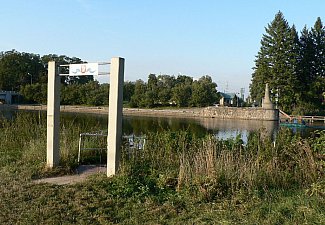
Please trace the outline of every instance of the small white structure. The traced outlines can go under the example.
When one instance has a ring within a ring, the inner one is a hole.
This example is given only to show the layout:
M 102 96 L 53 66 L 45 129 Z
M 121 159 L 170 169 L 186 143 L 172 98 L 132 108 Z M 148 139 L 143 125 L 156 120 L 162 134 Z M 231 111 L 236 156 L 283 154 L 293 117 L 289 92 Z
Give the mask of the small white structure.
M 108 130 L 107 145 L 107 176 L 115 175 L 119 166 L 120 156 L 120 149 L 122 134 L 122 114 L 124 71 L 124 59 L 119 57 L 111 58 L 110 79 L 109 108 Z M 47 117 L 47 166 L 51 168 L 58 165 L 60 160 L 59 139 L 59 133 L 60 101 L 60 75 L 58 71 L 58 67 L 54 61 L 48 63 L 48 94 Z M 93 68 L 97 65 L 91 64 L 90 65 L 84 64 L 79 64 L 80 70 L 75 73 L 83 73 L 83 75 L 94 75 Z M 69 74 L 61 74 L 64 75 L 71 75 Z M 77 66 L 73 66 L 74 69 Z

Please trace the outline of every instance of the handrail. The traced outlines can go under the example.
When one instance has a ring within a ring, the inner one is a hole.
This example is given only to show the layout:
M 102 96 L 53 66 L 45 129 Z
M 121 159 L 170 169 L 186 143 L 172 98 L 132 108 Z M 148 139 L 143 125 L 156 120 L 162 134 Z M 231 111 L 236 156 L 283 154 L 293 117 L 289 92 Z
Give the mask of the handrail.
M 282 115 L 290 120 L 290 121 L 294 119 L 303 120 L 308 120 L 312 122 L 315 121 L 324 121 L 325 124 L 325 117 L 323 116 L 299 116 L 289 115 L 283 111 L 281 110 L 278 111 L 282 114 L 280 115 Z
M 279 109 L 279 112 L 286 117 L 290 119 L 291 119 L 291 116 L 287 114 L 283 111 Z

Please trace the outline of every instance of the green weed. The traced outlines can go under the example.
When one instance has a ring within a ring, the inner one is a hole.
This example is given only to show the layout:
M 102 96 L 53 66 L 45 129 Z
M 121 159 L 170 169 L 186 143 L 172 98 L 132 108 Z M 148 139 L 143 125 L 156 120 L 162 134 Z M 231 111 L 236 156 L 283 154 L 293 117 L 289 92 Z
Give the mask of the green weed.
M 87 181 L 78 184 L 62 186 L 43 184 L 35 184 L 31 182 L 33 178 L 72 173 L 76 165 L 79 133 L 85 130 L 95 130 L 98 124 L 81 124 L 71 120 L 62 120 L 61 131 L 61 167 L 51 170 L 45 169 L 46 145 L 46 123 L 44 118 L 25 114 L 18 114 L 14 121 L 1 121 L 0 164 L 0 224 L 219 224 L 324 224 L 325 212 L 323 147 L 325 134 L 321 132 L 312 139 L 306 140 L 294 135 L 287 130 L 281 130 L 274 142 L 257 132 L 250 135 L 245 146 L 240 139 L 221 141 L 212 136 L 197 137 L 185 131 L 150 133 L 144 149 L 135 151 L 126 146 L 122 147 L 122 160 L 118 175 L 108 178 L 103 174 L 91 176 Z

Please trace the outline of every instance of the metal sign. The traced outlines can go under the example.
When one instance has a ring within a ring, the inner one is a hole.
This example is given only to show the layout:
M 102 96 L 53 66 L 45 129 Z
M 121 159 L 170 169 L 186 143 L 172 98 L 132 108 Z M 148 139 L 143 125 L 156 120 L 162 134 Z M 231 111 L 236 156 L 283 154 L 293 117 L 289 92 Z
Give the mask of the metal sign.
M 87 63 L 83 64 L 70 64 L 69 67 L 69 76 L 76 76 L 93 75 L 98 75 L 98 63 Z

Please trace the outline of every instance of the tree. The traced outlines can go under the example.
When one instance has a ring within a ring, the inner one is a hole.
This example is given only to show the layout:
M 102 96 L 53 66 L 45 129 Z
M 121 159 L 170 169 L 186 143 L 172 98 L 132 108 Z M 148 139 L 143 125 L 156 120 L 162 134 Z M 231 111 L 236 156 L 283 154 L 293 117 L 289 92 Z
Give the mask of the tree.
M 192 95 L 192 85 L 184 83 L 177 83 L 175 87 L 174 87 L 172 91 L 173 95 L 173 99 L 178 107 L 184 107 L 189 106 L 191 97 Z
M 175 80 L 176 85 L 181 83 L 182 84 L 188 85 L 192 85 L 193 81 L 193 78 L 185 75 L 179 75 L 178 77 L 177 75 L 176 82 Z
M 135 82 L 135 87 L 134 94 L 131 98 L 130 105 L 132 107 L 145 107 L 146 105 L 145 99 L 146 95 L 147 86 L 146 86 L 145 82 L 140 79 Z
M 146 94 L 145 98 L 146 98 L 145 100 L 147 107 L 152 107 L 157 104 L 158 104 L 159 100 L 158 99 L 158 80 L 155 74 L 149 74 L 148 78 Z
M 164 75 L 158 75 L 157 79 L 158 79 L 157 85 L 158 89 L 158 97 L 160 104 L 165 105 L 169 105 L 169 104 L 172 100 L 172 90 L 175 85 L 175 78 L 174 76 Z
M 252 75 L 252 82 L 250 86 L 251 97 L 259 103 L 264 96 L 265 84 L 268 83 L 273 93 L 279 95 L 279 104 L 284 110 L 289 111 L 296 105 L 300 98 L 300 85 L 298 77 L 297 70 L 299 55 L 299 48 L 298 35 L 294 26 L 289 27 L 288 23 L 284 18 L 282 13 L 278 12 L 276 15 L 274 20 L 265 28 L 266 32 L 263 36 L 261 42 L 261 47 L 256 58 L 255 63 L 254 71 Z
M 313 46 L 315 50 L 314 54 L 315 56 L 312 71 L 313 69 L 314 75 L 311 86 L 314 90 L 314 102 L 319 104 L 319 106 L 323 97 L 324 96 L 322 96 L 325 91 L 325 29 L 320 18 L 318 17 L 313 28 L 311 30 L 311 35 L 313 42 Z
M 172 90 L 172 99 L 176 104 L 179 107 L 185 107 L 190 105 L 190 102 L 192 94 L 192 90 L 193 78 L 185 75 L 178 75 L 175 82 L 176 83 Z
M 108 105 L 109 94 L 109 84 L 101 84 L 100 85 L 98 81 L 89 81 L 88 83 L 84 84 L 74 84 L 66 85 L 62 86 L 61 91 L 61 103 L 67 105 L 96 105 L 94 106 L 103 105 Z
M 104 84 L 100 85 L 98 81 L 89 81 L 88 83 L 81 85 L 82 89 L 82 97 L 85 98 L 86 101 L 84 102 L 88 105 L 93 105 L 97 106 L 102 105 L 108 105 L 109 93 L 109 84 Z
M 22 86 L 29 84 L 38 83 L 45 70 L 44 65 L 43 65 L 39 55 L 28 53 L 22 53 L 12 50 L 13 51 L 1 52 L 0 55 L 0 90 L 8 90 L 19 91 Z
M 45 104 L 47 103 L 47 84 L 41 83 L 34 83 L 32 84 L 28 84 L 21 87 L 20 93 L 28 103 L 32 103 Z
M 218 96 L 216 86 L 217 88 L 217 84 L 213 82 L 210 76 L 206 75 L 207 76 L 202 76 L 198 81 L 194 81 L 192 87 L 192 97 L 191 102 L 193 106 L 203 107 L 204 106 L 208 106 L 214 104 L 217 100 Z
M 311 100 L 309 99 L 314 99 L 314 90 L 311 84 L 311 81 L 315 80 L 315 73 L 316 75 L 314 63 L 315 65 L 315 57 L 316 55 L 312 36 L 310 32 L 307 28 L 306 25 L 301 32 L 300 41 L 300 55 L 298 71 L 299 71 L 299 78 L 302 88 L 301 87 L 302 97 L 302 102 L 306 102 Z
M 85 104 L 85 96 L 83 100 L 81 91 L 81 85 L 79 84 L 72 84 L 70 85 L 66 85 L 61 87 L 61 99 L 60 97 L 61 104 L 68 105 L 78 105 Z
M 133 96 L 135 89 L 135 83 L 130 81 L 125 81 L 123 87 L 123 100 L 129 102 L 130 102 L 132 96 Z

